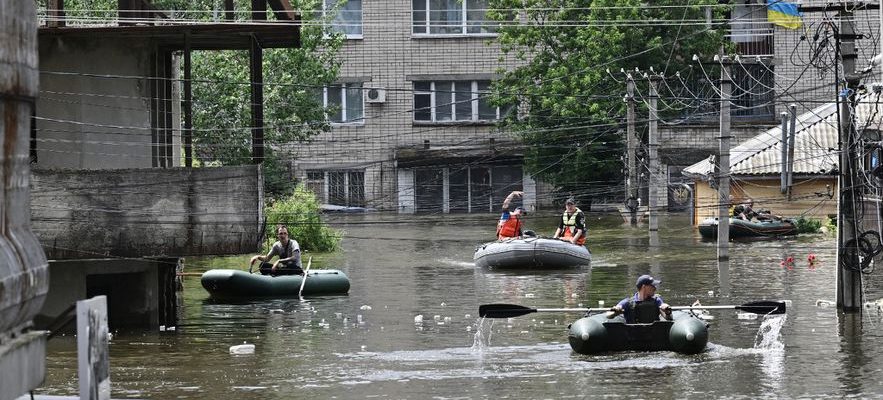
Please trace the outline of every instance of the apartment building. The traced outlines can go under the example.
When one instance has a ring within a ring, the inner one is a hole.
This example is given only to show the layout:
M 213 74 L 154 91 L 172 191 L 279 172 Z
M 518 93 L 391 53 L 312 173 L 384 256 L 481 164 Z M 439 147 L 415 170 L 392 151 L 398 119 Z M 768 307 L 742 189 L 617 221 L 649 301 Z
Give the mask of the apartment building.
M 333 124 L 331 131 L 317 136 L 308 143 L 293 144 L 283 150 L 290 155 L 293 174 L 315 191 L 322 203 L 404 213 L 484 213 L 498 210 L 503 198 L 513 190 L 525 190 L 524 204 L 531 210 L 539 206 L 537 191 L 549 190 L 524 172 L 522 151 L 517 141 L 497 128 L 495 122 L 507 112 L 491 105 L 486 94 L 499 69 L 515 66 L 511 59 L 503 59 L 494 26 L 485 21 L 486 0 L 400 0 L 378 1 L 349 0 L 337 11 L 334 28 L 347 36 L 340 53 L 342 67 L 338 82 L 324 89 L 323 102 L 338 112 L 328 116 Z M 326 0 L 326 8 L 338 3 L 334 0 Z

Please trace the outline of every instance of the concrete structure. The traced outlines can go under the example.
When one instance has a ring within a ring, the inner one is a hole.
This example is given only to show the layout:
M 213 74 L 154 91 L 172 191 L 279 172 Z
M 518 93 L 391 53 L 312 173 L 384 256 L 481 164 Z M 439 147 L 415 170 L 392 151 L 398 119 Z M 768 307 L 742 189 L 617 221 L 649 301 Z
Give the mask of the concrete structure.
M 198 168 L 87 170 L 34 170 L 31 191 L 33 228 L 49 258 L 56 260 L 93 259 L 108 255 L 119 257 L 166 257 L 215 254 L 243 254 L 255 251 L 261 241 L 263 197 L 259 165 L 213 168 Z
M 404 213 L 496 212 L 504 197 L 513 190 L 524 190 L 527 209 L 550 205 L 549 187 L 533 180 L 523 169 L 523 153 L 516 141 L 494 127 L 494 121 L 506 111 L 489 107 L 485 93 L 499 69 L 511 68 L 516 64 L 510 59 L 499 61 L 502 55 L 492 27 L 484 24 L 484 2 L 453 0 L 439 2 L 401 0 L 373 1 L 350 0 L 345 3 L 338 17 L 338 29 L 347 34 L 348 39 L 339 53 L 342 63 L 339 83 L 323 90 L 325 104 L 342 106 L 343 111 L 330 118 L 336 122 L 330 132 L 321 134 L 308 143 L 298 143 L 286 148 L 296 178 L 303 181 L 316 192 L 324 203 L 352 206 L 366 206 L 374 209 Z M 435 20 L 453 16 L 461 19 L 452 21 Z M 438 11 L 447 7 L 451 12 Z
M 32 331 L 32 320 L 42 306 L 48 290 L 49 280 L 47 261 L 33 232 L 30 224 L 28 146 L 31 129 L 31 118 L 38 87 L 37 29 L 34 3 L 11 0 L 0 0 L 0 122 L 0 183 L 0 400 L 14 399 L 40 385 L 45 377 L 45 332 Z
M 111 327 L 173 325 L 175 321 L 175 269 L 178 257 L 189 255 L 239 254 L 257 252 L 262 220 L 262 178 L 258 166 L 193 169 L 176 168 L 188 159 L 191 97 L 189 53 L 194 50 L 250 50 L 254 99 L 260 99 L 262 49 L 300 46 L 299 20 L 286 0 L 252 0 L 251 18 L 267 20 L 268 4 L 280 23 L 235 23 L 233 9 L 225 10 L 226 22 L 169 21 L 169 17 L 144 0 L 119 0 L 116 19 L 98 24 L 88 19 L 66 20 L 64 2 L 52 0 L 40 11 L 39 50 L 42 82 L 34 116 L 36 123 L 30 134 L 30 156 L 38 171 L 34 172 L 33 215 L 38 237 L 53 260 L 49 269 L 65 280 L 53 281 L 50 297 L 38 320 L 47 321 L 63 313 L 72 302 L 96 295 L 108 295 Z M 253 148 L 262 149 L 262 101 L 242 100 L 252 111 Z M 183 83 L 179 78 L 179 66 L 185 73 Z

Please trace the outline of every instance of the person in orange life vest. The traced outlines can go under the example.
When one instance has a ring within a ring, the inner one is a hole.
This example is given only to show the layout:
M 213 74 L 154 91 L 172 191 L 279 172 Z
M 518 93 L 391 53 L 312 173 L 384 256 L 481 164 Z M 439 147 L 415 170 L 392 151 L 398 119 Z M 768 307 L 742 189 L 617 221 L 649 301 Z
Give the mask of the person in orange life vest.
M 504 240 L 512 238 L 520 238 L 522 235 L 522 224 L 521 217 L 527 214 L 521 207 L 517 207 L 512 211 L 510 213 L 510 204 L 515 197 L 522 197 L 524 192 L 518 191 L 512 191 L 505 199 L 502 205 L 502 213 L 497 226 L 497 232 L 498 240 Z
M 575 206 L 575 200 L 572 198 L 568 198 L 565 203 L 566 208 L 562 216 L 562 219 L 553 237 L 554 238 L 560 238 L 576 245 L 584 245 L 586 234 L 585 217 L 582 211 Z

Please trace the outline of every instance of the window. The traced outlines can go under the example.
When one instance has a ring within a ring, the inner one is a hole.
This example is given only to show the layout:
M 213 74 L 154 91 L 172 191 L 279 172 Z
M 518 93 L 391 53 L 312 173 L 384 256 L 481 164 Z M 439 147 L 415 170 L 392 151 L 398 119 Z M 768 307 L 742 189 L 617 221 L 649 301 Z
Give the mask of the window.
M 445 35 L 469 35 L 496 34 L 496 24 L 486 21 L 486 12 L 488 5 L 488 0 L 412 0 L 413 14 L 413 34 Z
M 343 34 L 348 38 L 362 38 L 362 0 L 324 0 L 324 5 L 323 12 L 328 13 L 333 13 L 331 29 L 334 32 Z
M 499 120 L 501 111 L 490 103 L 490 81 L 427 81 L 422 82 L 414 82 L 414 120 L 420 122 L 487 122 Z
M 328 171 L 316 170 L 307 170 L 307 187 L 313 191 L 321 202 L 329 204 L 351 207 L 365 207 L 364 179 L 364 171 L 340 170 L 332 170 Z
M 324 89 L 324 106 L 329 112 L 327 119 L 334 123 L 363 123 L 364 108 L 362 83 L 348 83 L 344 84 L 330 85 Z

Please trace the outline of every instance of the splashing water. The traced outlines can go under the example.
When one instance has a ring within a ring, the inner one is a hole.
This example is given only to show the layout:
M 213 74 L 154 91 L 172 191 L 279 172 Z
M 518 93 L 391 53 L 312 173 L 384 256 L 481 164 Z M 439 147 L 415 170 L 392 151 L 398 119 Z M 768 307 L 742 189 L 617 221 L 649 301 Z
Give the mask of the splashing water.
M 787 317 L 786 315 L 778 315 L 774 316 L 769 316 L 765 317 L 759 328 L 755 341 L 754 349 L 764 349 L 779 350 L 784 349 L 784 344 L 781 340 L 780 333 L 783 326 L 786 321 Z
M 495 320 L 491 319 L 488 325 L 485 329 L 484 322 L 488 318 L 481 317 L 477 319 L 477 329 L 473 336 L 473 344 L 471 348 L 472 351 L 482 351 L 490 346 L 490 339 L 492 335 L 492 328 Z

